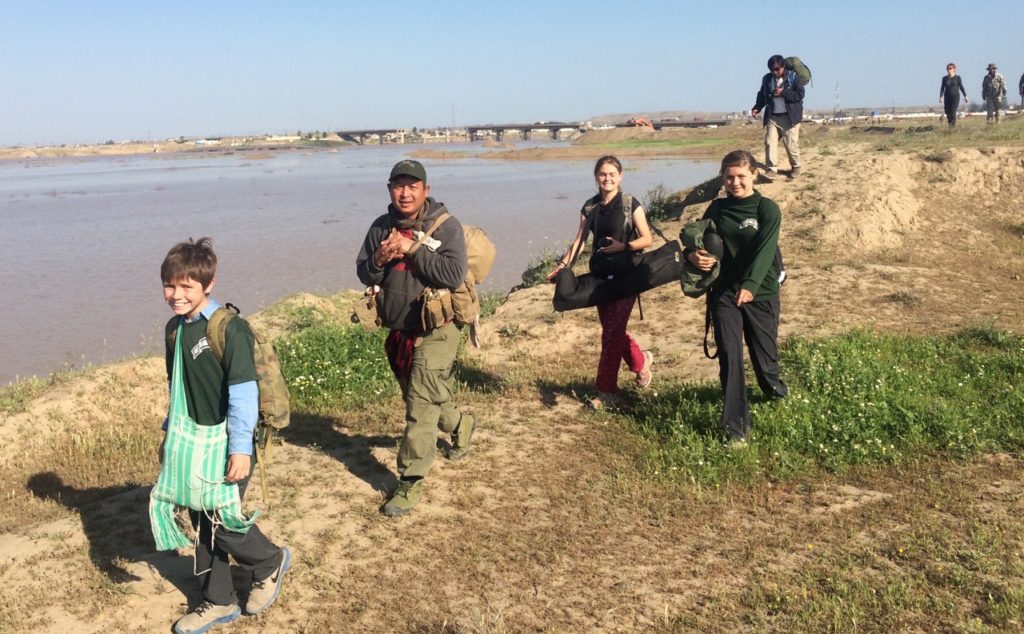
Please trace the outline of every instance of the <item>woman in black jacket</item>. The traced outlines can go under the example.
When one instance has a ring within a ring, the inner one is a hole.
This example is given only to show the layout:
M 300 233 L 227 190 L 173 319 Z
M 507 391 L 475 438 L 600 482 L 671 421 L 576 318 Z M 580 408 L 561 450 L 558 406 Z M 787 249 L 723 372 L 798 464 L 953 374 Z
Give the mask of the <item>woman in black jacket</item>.
M 950 128 L 955 128 L 960 94 L 963 94 L 965 105 L 969 102 L 960 76 L 956 75 L 956 64 L 950 63 L 946 66 L 947 76 L 942 77 L 940 88 L 940 103 L 943 103 L 946 116 Z

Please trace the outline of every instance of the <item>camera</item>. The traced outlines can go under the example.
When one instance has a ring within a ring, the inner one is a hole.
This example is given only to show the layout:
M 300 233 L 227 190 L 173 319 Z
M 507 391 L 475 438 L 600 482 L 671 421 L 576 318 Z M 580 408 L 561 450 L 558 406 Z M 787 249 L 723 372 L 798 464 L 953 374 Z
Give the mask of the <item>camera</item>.
M 612 245 L 613 241 L 611 237 L 607 236 L 606 236 L 602 238 L 601 239 L 599 243 L 600 247 L 607 247 Z

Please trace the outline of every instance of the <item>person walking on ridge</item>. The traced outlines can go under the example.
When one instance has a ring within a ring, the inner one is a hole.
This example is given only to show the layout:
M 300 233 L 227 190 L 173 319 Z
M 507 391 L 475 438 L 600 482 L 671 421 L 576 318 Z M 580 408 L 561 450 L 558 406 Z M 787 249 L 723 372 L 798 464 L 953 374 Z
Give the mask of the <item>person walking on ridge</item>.
M 969 103 L 966 91 L 963 85 L 962 78 L 957 75 L 955 63 L 949 63 L 946 68 L 948 74 L 941 79 L 939 101 L 943 104 L 949 127 L 954 128 L 956 124 L 957 114 L 960 94 L 963 94 L 965 104 Z
M 750 112 L 755 117 L 764 110 L 763 120 L 765 129 L 765 164 L 767 169 L 761 176 L 770 182 L 778 177 L 778 166 L 777 145 L 781 137 L 791 166 L 790 178 L 797 178 L 801 171 L 799 152 L 799 139 L 800 125 L 803 115 L 803 101 L 805 94 L 805 89 L 796 72 L 785 68 L 785 59 L 781 55 L 775 54 L 768 59 L 767 65 L 770 72 L 764 75 L 753 107 Z
M 1000 119 L 1000 111 L 1002 106 L 1002 102 L 1006 95 L 1006 90 L 1005 81 L 1002 75 L 998 73 L 996 64 L 991 63 L 986 67 L 988 72 L 983 80 L 982 89 L 982 97 L 986 105 L 986 119 L 987 123 L 998 123 Z

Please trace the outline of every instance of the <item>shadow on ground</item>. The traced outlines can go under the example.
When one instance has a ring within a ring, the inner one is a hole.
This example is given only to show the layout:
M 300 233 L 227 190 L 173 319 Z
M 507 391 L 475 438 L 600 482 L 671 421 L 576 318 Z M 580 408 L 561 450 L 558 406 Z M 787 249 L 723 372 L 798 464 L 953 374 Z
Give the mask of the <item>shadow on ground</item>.
M 78 514 L 89 549 L 89 556 L 95 567 L 114 583 L 123 584 L 143 580 L 125 568 L 124 563 L 141 562 L 157 576 L 170 582 L 186 596 L 191 585 L 191 558 L 179 556 L 175 553 L 155 553 L 148 514 L 150 486 L 127 484 L 104 487 L 76 487 L 66 484 L 59 475 L 53 472 L 41 472 L 33 475 L 26 481 L 26 488 L 38 498 L 55 501 Z
M 373 489 L 382 493 L 389 493 L 397 487 L 397 478 L 393 471 L 381 463 L 372 453 L 372 449 L 378 447 L 395 447 L 398 443 L 398 437 L 387 435 L 364 435 L 347 433 L 341 429 L 341 422 L 337 419 L 307 414 L 293 414 L 290 426 L 280 433 L 289 444 L 315 449 L 333 457 L 343 464 L 351 473 L 370 485 Z

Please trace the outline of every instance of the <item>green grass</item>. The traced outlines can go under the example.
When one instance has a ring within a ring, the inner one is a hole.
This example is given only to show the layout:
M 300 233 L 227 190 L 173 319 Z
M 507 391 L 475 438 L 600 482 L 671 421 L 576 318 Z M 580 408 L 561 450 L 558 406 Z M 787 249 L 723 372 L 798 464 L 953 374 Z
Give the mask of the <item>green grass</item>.
M 52 383 L 37 377 L 25 378 L 0 389 L 0 412 L 8 414 L 16 414 L 24 411 L 30 401 L 42 393 Z
M 295 326 L 300 328 L 280 338 L 275 344 L 289 388 L 294 410 L 306 413 L 322 413 L 334 411 L 340 408 L 350 409 L 359 407 L 370 401 L 397 393 L 397 386 L 386 360 L 383 343 L 388 331 L 383 329 L 369 332 L 358 326 L 337 325 L 323 322 Z
M 9 415 L 23 412 L 31 401 L 52 386 L 65 382 L 73 377 L 82 375 L 90 369 L 76 369 L 72 364 L 66 364 L 52 372 L 47 378 L 31 377 L 21 379 L 4 387 L 0 387 L 0 412 Z
M 508 297 L 507 293 L 499 291 L 494 291 L 480 294 L 480 318 L 485 319 L 494 314 L 498 307 L 506 301 Z
M 780 351 L 783 376 L 792 390 L 788 398 L 770 402 L 761 397 L 751 376 L 746 383 L 758 394 L 751 397 L 753 432 L 748 447 L 732 451 L 723 444 L 717 424 L 721 411 L 721 392 L 717 382 L 669 388 L 638 402 L 631 420 L 647 445 L 640 457 L 641 468 L 648 473 L 707 484 L 764 479 L 784 479 L 821 471 L 841 472 L 855 465 L 897 464 L 913 456 L 938 455 L 965 457 L 982 452 L 1019 450 L 1024 444 L 1024 430 L 1018 422 L 1024 408 L 1024 338 L 993 330 L 974 329 L 947 336 L 909 337 L 858 331 L 824 340 L 791 340 Z
M 527 265 L 526 269 L 522 274 L 522 284 L 513 289 L 533 287 L 543 283 L 547 283 L 546 276 L 555 268 L 561 257 L 565 254 L 565 250 L 555 251 L 545 249 L 540 255 L 531 257 Z M 584 246 L 583 252 L 578 256 L 577 261 L 584 259 L 589 249 Z
M 863 126 L 835 127 L 830 143 L 838 141 L 872 141 L 876 151 L 907 150 L 917 150 L 924 153 L 923 159 L 930 162 L 945 162 L 949 148 L 973 147 L 980 149 L 997 146 L 1019 146 L 1024 144 L 1024 115 L 1018 115 L 995 125 L 987 125 L 983 119 L 974 118 L 960 122 L 955 130 L 950 131 L 943 125 L 922 126 L 896 122 L 881 127 L 894 130 L 891 134 L 886 135 L 883 140 Z

